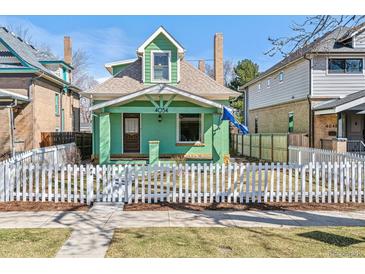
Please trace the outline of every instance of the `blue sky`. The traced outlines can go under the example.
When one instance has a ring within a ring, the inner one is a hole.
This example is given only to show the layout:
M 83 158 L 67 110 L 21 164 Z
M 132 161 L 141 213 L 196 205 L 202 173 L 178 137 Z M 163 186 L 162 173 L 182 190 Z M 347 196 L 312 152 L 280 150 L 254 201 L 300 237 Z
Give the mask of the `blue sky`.
M 63 36 L 68 35 L 72 36 L 74 50 L 81 47 L 91 56 L 89 69 L 96 79 L 102 80 L 109 76 L 104 67 L 104 63 L 135 57 L 138 46 L 162 24 L 185 48 L 187 60 L 207 59 L 213 59 L 213 37 L 215 32 L 224 32 L 224 58 L 236 62 L 241 59 L 248 58 L 259 64 L 261 71 L 268 68 L 280 59 L 280 56 L 270 57 L 263 54 L 271 47 L 267 39 L 270 35 L 275 37 L 289 35 L 290 31 L 289 25 L 294 21 L 302 21 L 304 17 L 296 16 L 171 16 L 126 16 L 0 16 L 0 25 L 26 26 L 32 34 L 33 40 L 40 44 L 48 44 L 57 56 L 63 57 Z

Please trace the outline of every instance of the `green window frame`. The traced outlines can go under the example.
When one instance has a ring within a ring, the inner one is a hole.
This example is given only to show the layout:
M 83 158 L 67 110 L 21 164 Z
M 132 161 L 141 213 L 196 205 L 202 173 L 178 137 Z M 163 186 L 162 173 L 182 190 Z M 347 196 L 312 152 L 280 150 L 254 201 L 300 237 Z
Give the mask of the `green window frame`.
M 59 101 L 59 94 L 55 94 L 55 115 L 58 116 L 59 116 L 60 113 L 59 108 L 60 108 Z
M 294 132 L 294 112 L 289 112 L 288 115 L 288 132 L 290 133 Z

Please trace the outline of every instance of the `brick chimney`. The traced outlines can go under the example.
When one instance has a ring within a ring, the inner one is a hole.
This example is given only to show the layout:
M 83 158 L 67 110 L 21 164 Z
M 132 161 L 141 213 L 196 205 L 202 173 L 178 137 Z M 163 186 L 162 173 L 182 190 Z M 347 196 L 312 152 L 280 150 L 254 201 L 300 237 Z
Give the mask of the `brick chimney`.
M 199 60 L 198 63 L 198 69 L 204 73 L 206 72 L 205 65 L 205 60 Z
M 71 38 L 69 36 L 65 36 L 64 39 L 64 60 L 66 63 L 71 65 L 72 63 L 72 45 Z
M 224 85 L 224 81 L 223 62 L 223 33 L 216 33 L 214 37 L 214 77 L 217 82 L 222 85 Z

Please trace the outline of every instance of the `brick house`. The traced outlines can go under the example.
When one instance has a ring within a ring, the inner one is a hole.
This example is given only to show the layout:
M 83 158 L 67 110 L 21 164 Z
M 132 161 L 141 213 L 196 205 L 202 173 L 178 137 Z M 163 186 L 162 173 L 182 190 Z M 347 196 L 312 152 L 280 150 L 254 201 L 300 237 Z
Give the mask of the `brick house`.
M 332 146 L 333 140 L 343 137 L 348 139 L 348 150 L 357 151 L 364 142 L 365 131 L 364 104 L 365 74 L 364 68 L 365 50 L 365 24 L 352 28 L 338 28 L 322 36 L 304 48 L 297 50 L 239 89 L 245 93 L 245 119 L 252 133 L 283 133 L 290 132 L 307 134 L 309 138 L 309 144 L 313 147 L 320 147 L 327 148 Z
M 79 106 L 79 89 L 71 84 L 72 74 L 72 56 L 71 41 L 69 37 L 64 38 L 64 60 L 60 60 L 35 48 L 10 32 L 6 28 L 0 27 L 0 34 L 0 151 L 0 157 L 10 153 L 13 142 L 15 151 L 23 151 L 39 147 L 41 142 L 41 132 L 70 131 L 79 131 L 79 120 L 80 115 Z

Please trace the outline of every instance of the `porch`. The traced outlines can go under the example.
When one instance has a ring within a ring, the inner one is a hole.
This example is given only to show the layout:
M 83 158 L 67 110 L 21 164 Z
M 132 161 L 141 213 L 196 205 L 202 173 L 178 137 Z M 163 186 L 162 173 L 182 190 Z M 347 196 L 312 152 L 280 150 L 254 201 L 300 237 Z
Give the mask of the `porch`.
M 321 104 L 314 108 L 315 120 L 315 128 L 319 129 L 321 128 L 319 135 L 320 135 L 320 147 L 326 149 L 333 149 L 337 142 L 346 142 L 345 149 L 348 152 L 365 153 L 365 91 L 361 91 L 339 99 L 332 100 Z M 316 119 L 317 120 L 317 128 L 316 126 Z
M 110 101 L 98 102 L 94 105 L 93 130 L 93 153 L 100 163 L 121 163 L 142 164 L 158 162 L 169 163 L 200 162 L 198 163 L 221 162 L 229 154 L 228 121 L 220 121 L 222 104 L 200 97 L 182 92 L 176 93 L 174 88 L 156 90 L 151 88 L 148 93 L 140 94 L 132 98 L 128 95 Z

